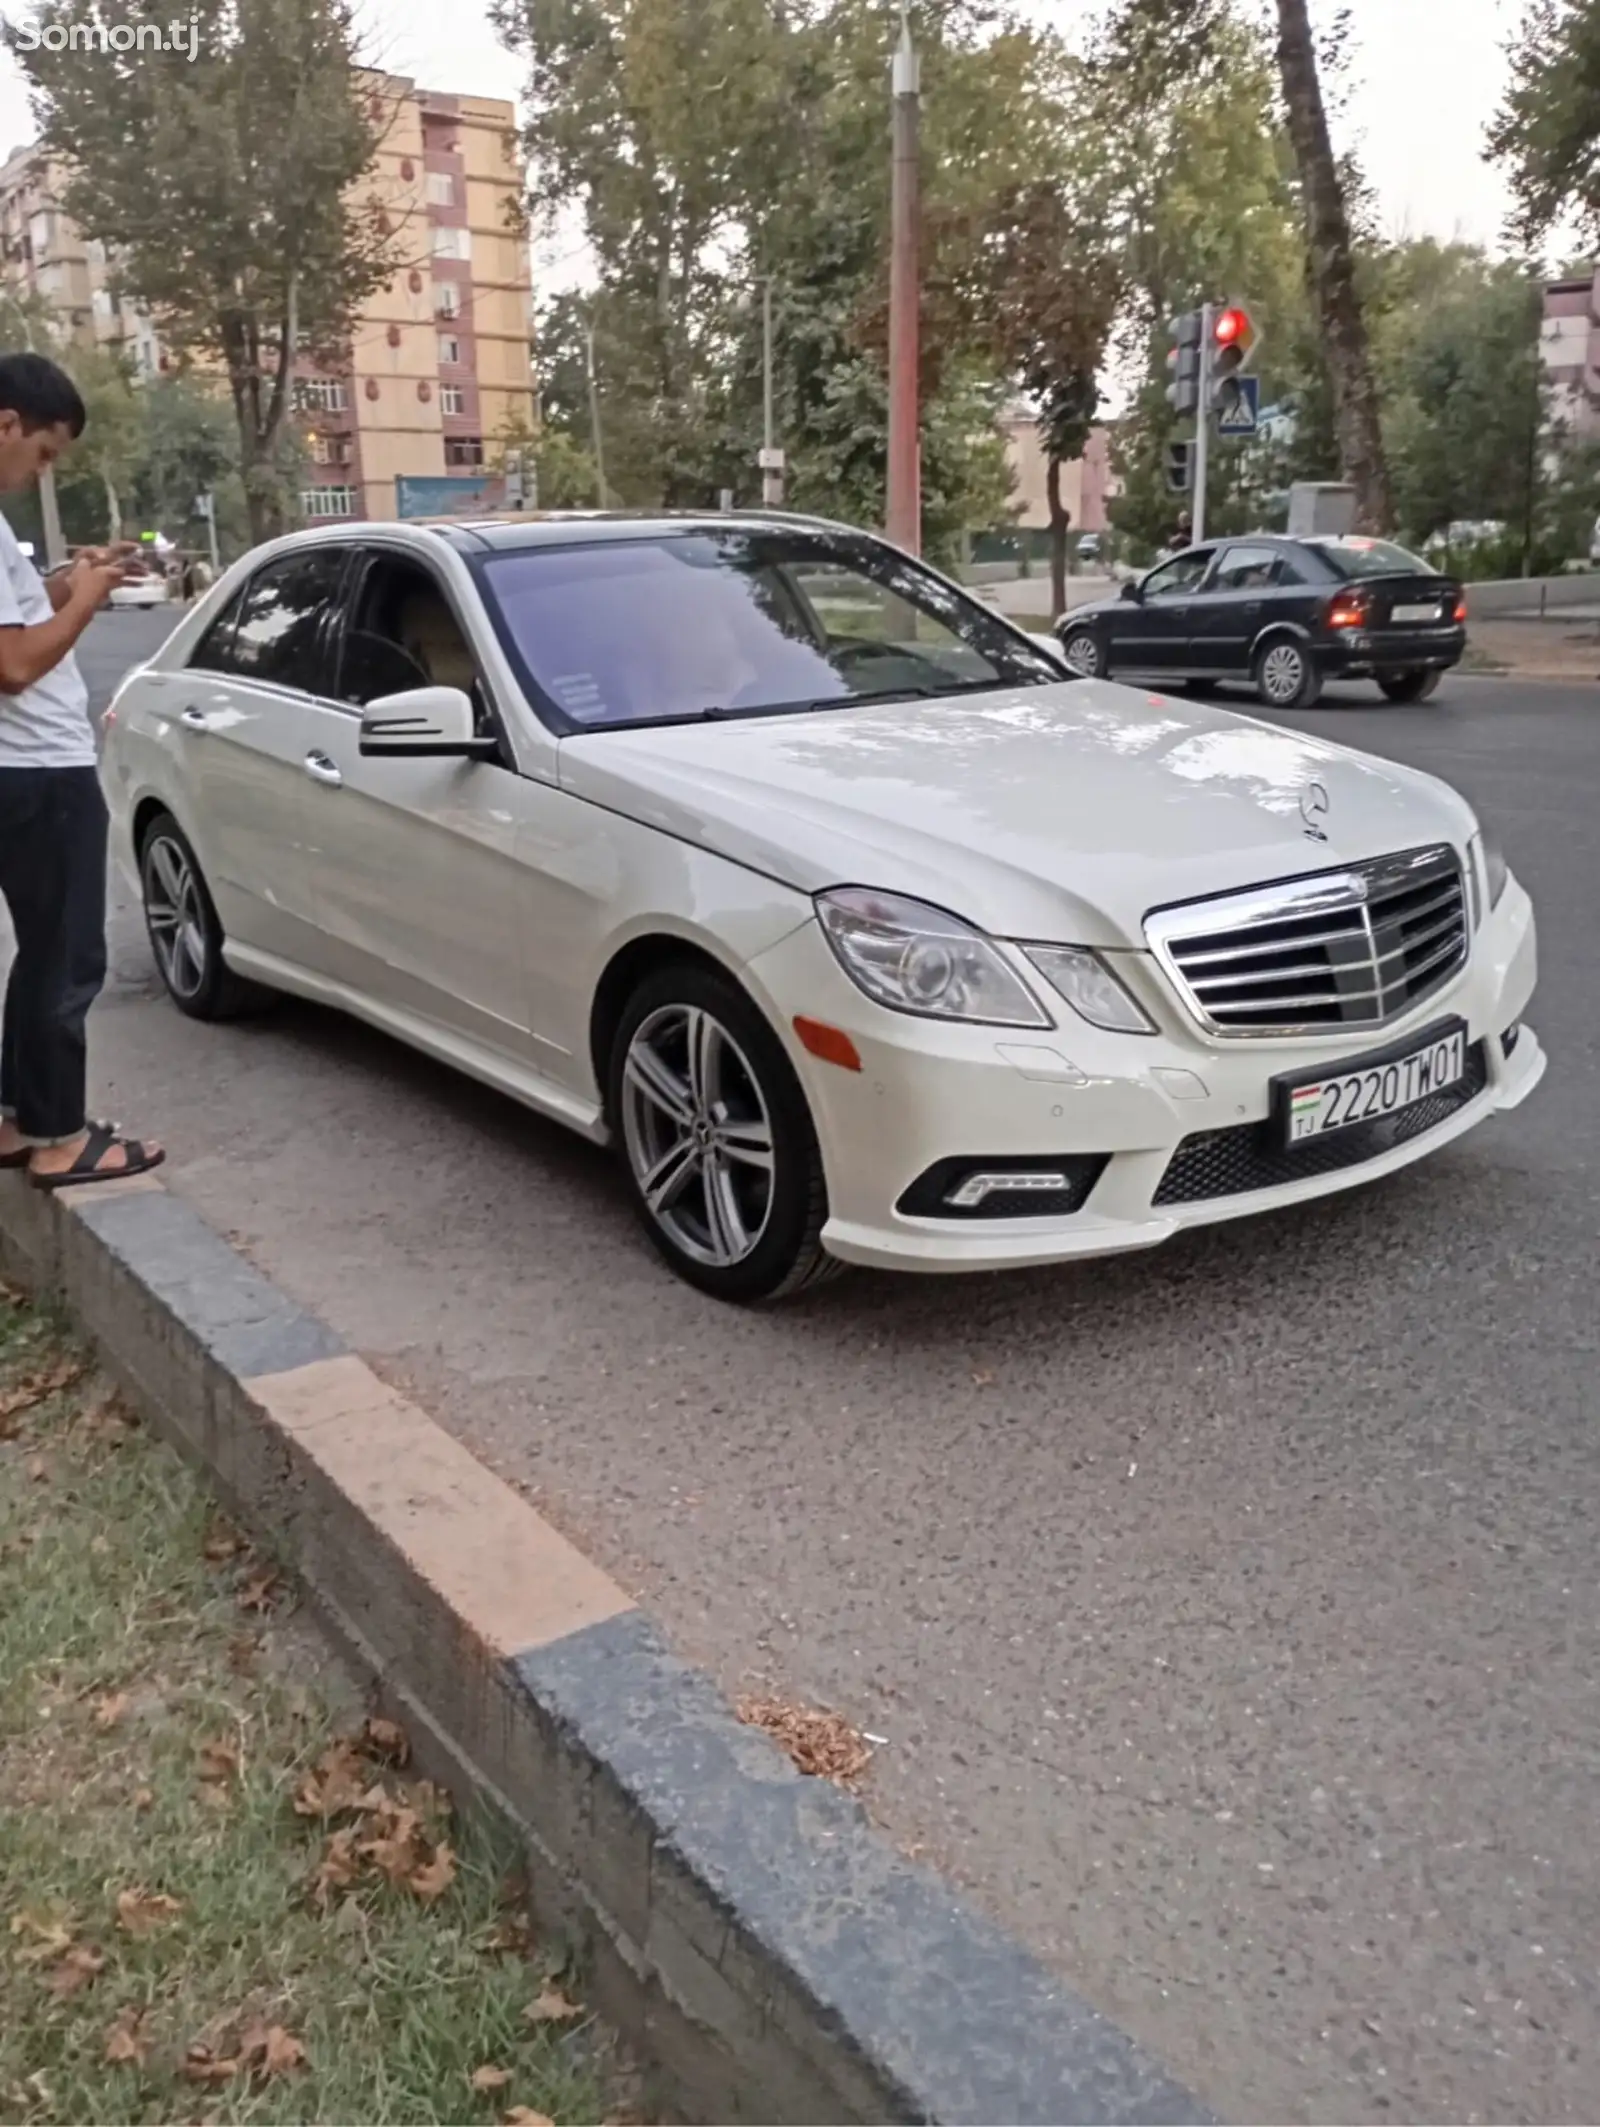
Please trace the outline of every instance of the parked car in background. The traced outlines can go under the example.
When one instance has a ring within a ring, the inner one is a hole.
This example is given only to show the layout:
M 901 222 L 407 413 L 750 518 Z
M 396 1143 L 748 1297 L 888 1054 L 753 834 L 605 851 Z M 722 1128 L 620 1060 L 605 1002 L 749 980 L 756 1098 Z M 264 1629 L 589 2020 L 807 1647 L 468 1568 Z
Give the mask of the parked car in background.
M 1525 1015 L 1537 972 L 1533 909 L 1466 802 L 1432 777 L 1210 707 L 1066 677 L 1056 655 L 922 564 L 868 535 L 798 517 L 586 518 L 350 526 L 298 533 L 246 556 L 119 690 L 107 713 L 103 770 L 120 860 L 138 882 L 157 969 L 180 1011 L 209 1021 L 284 990 L 345 1009 L 617 1151 L 639 1218 L 682 1276 L 729 1301 L 793 1294 L 841 1262 L 940 1272 L 1062 1262 L 1155 1245 L 1186 1228 L 1323 1196 L 1403 1167 L 1528 1096 L 1545 1065 Z M 531 1183 L 503 1151 L 508 1196 Z
M 1312 707 L 1328 681 L 1373 680 L 1391 702 L 1426 700 L 1466 651 L 1466 606 L 1461 585 L 1392 542 L 1357 537 L 1249 535 L 1188 548 L 1122 589 L 1119 598 L 1074 610 L 1057 625 L 1067 663 L 1085 677 L 1130 677 L 1165 685 L 1251 684 L 1266 707 L 1281 711 Z
M 165 572 L 146 563 L 136 562 L 126 581 L 111 591 L 110 604 L 114 609 L 145 608 L 164 604 L 169 601 L 170 589 Z

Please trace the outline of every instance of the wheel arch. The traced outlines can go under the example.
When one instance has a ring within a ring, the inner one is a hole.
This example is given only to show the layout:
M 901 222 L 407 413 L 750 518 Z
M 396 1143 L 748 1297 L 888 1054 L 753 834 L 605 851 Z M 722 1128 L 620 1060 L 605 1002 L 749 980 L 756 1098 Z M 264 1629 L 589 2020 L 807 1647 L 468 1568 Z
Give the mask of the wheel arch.
M 680 933 L 653 928 L 630 938 L 616 948 L 602 970 L 591 1003 L 589 1029 L 590 1061 L 603 1106 L 607 1100 L 611 1048 L 629 998 L 648 975 L 675 962 L 696 965 L 735 983 L 755 1008 L 770 1020 L 770 1015 L 739 969 L 699 939 Z
M 1251 645 L 1249 656 L 1249 669 L 1253 673 L 1263 651 L 1275 641 L 1289 639 L 1311 654 L 1315 655 L 1315 644 L 1312 632 L 1304 623 L 1287 617 L 1272 619 L 1259 630 Z

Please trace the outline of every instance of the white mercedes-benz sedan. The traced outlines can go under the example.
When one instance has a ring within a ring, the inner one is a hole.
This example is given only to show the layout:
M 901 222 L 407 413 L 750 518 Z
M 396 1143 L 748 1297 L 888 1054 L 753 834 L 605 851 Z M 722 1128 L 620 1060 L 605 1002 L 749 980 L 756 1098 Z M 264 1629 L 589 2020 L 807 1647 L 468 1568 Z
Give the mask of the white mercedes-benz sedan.
M 1463 799 L 1431 777 L 1243 716 L 1068 674 L 1053 653 L 933 571 L 868 535 L 798 517 L 587 518 L 424 525 L 355 524 L 291 536 L 241 561 L 115 696 L 103 763 L 121 860 L 139 883 L 159 973 L 182 1012 L 214 1020 L 282 990 L 350 1011 L 619 1152 L 647 1231 L 691 1282 L 734 1301 L 792 1294 L 840 1262 L 942 1272 L 1038 1264 L 1150 1246 L 1189 1226 L 1265 1211 L 1387 1175 L 1527 1097 L 1545 1062 L 1524 1016 L 1536 977 L 1531 903 Z

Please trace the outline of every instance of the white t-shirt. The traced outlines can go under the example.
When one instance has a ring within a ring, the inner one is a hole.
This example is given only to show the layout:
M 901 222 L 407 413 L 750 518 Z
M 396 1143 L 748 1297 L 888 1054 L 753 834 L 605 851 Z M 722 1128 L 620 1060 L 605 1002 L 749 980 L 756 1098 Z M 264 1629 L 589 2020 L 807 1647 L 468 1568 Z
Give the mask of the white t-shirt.
M 93 766 L 97 757 L 86 686 L 79 671 L 75 652 L 69 651 L 51 671 L 17 695 L 0 693 L 0 767 L 47 768 Z M 0 515 L 0 627 L 35 625 L 51 618 L 53 609 L 41 576 L 22 551 L 8 522 Z

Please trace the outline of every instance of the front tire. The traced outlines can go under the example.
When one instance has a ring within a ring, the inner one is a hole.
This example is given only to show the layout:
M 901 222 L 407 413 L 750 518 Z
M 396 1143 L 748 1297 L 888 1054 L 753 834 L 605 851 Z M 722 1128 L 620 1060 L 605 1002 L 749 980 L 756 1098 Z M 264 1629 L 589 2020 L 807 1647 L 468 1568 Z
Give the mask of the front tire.
M 1398 704 L 1414 704 L 1430 699 L 1438 688 L 1444 674 L 1437 668 L 1410 670 L 1380 678 L 1378 683 L 1381 691 L 1389 701 Z
M 224 932 L 193 849 L 171 815 L 162 811 L 148 822 L 139 845 L 139 868 L 147 934 L 160 977 L 173 1003 L 184 1015 L 203 1021 L 224 1021 L 265 1007 L 273 993 L 233 973 L 223 958 Z
M 1323 676 L 1314 655 L 1306 645 L 1290 637 L 1279 637 L 1264 645 L 1256 659 L 1254 679 L 1257 696 L 1266 708 L 1278 712 L 1307 709 L 1313 706 L 1322 693 Z
M 1068 667 L 1080 677 L 1091 679 L 1103 678 L 1106 674 L 1107 662 L 1104 646 L 1094 628 L 1085 626 L 1067 629 L 1061 637 L 1063 654 Z
M 759 1011 L 729 976 L 687 960 L 649 974 L 630 998 L 613 1039 L 608 1076 L 608 1109 L 634 1205 L 654 1245 L 680 1277 L 719 1299 L 747 1304 L 792 1296 L 842 1269 L 820 1246 L 828 1208 L 820 1152 L 802 1088 L 784 1049 Z

